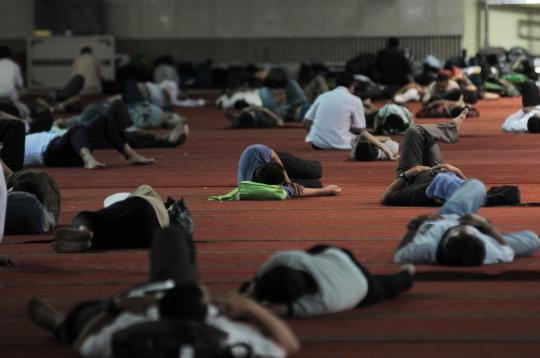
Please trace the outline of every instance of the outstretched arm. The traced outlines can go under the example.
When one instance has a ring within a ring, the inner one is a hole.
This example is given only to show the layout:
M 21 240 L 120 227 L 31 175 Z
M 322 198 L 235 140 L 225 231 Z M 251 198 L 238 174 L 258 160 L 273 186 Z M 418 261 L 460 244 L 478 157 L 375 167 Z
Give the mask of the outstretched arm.
M 296 194 L 295 197 L 306 197 L 327 196 L 333 196 L 338 194 L 341 192 L 341 188 L 339 186 L 335 185 L 330 185 L 324 188 L 303 188 L 303 192 L 299 194 Z
M 266 113 L 267 115 L 276 120 L 277 124 L 277 126 L 283 126 L 284 123 L 282 119 L 280 118 L 274 113 L 268 109 L 264 107 L 258 106 L 250 106 L 243 109 L 243 112 L 247 112 L 255 110 L 258 110 Z
M 380 201 L 382 205 L 386 205 L 385 200 L 387 195 L 394 193 L 402 189 L 405 185 L 406 181 L 401 178 L 399 178 L 392 182 L 389 186 L 383 193 L 381 197 Z M 415 176 L 423 172 L 431 170 L 431 168 L 426 166 L 417 166 L 410 169 L 405 172 L 405 176 L 410 179 L 410 178 Z

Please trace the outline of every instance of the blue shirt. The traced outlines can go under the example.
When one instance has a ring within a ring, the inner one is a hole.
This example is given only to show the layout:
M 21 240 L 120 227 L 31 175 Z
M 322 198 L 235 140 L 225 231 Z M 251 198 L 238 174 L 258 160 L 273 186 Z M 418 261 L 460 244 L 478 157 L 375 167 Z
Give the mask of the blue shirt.
M 245 149 L 240 158 L 237 179 L 238 185 L 239 187 L 242 181 L 255 181 L 254 175 L 257 169 L 261 166 L 270 162 L 271 154 L 272 153 L 270 148 L 264 145 L 256 144 L 258 145 L 252 145 Z M 283 186 L 287 194 L 287 198 L 290 198 L 294 196 L 294 188 L 287 186 Z

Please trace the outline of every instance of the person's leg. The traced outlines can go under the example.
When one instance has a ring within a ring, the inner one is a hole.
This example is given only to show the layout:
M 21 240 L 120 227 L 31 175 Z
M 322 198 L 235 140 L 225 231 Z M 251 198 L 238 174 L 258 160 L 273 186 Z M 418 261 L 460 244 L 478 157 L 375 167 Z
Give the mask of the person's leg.
M 307 103 L 313 103 L 316 99 L 318 95 L 330 91 L 324 77 L 317 75 L 303 90 Z
M 199 281 L 194 245 L 191 236 L 186 231 L 178 227 L 170 226 L 159 230 L 155 233 L 150 251 L 151 266 L 149 280 L 151 282 L 163 281 L 169 279 L 173 279 L 177 285 L 192 284 L 198 285 Z
M 309 188 L 323 188 L 320 178 L 322 177 L 322 165 L 318 162 L 297 157 L 289 153 L 278 151 L 276 153 L 280 159 L 290 179 L 294 182 Z
M 127 81 L 123 89 L 122 94 L 122 98 L 123 102 L 127 105 L 134 103 L 140 102 L 144 101 L 144 98 L 135 81 L 129 80 L 131 81 Z
M 304 92 L 299 85 L 296 80 L 289 80 L 285 88 L 286 92 L 286 101 L 287 105 L 291 105 L 308 103 L 308 100 Z
M 64 135 L 56 138 L 48 145 L 43 155 L 45 165 L 51 167 L 65 167 L 80 166 L 87 165 L 81 156 L 81 152 L 84 148 L 88 149 L 90 146 L 88 139 L 86 126 L 82 125 L 76 125 L 68 130 Z
M 366 278 L 368 283 L 368 291 L 365 297 L 357 306 L 361 307 L 384 301 L 395 297 L 400 294 L 409 290 L 413 286 L 414 280 L 414 266 L 410 265 L 404 266 L 401 271 L 395 274 L 389 275 L 372 276 L 370 272 L 361 265 L 357 264 Z
M 264 107 L 273 113 L 281 119 L 283 120 L 278 110 L 278 107 L 275 101 L 275 99 L 272 93 L 269 88 L 265 87 L 263 87 L 259 89 L 259 95 L 261 99 L 263 107 Z
M 13 173 L 23 169 L 25 146 L 25 127 L 23 122 L 19 120 L 4 119 L 0 121 L 0 142 L 4 143 L 0 153 L 0 157 L 4 163 Z M 6 175 L 11 173 L 5 173 Z
M 508 234 L 502 234 L 503 237 L 513 249 L 516 257 L 523 257 L 530 256 L 537 252 L 540 246 L 540 239 L 534 232 L 530 231 L 521 231 L 516 233 Z
M 41 132 L 48 132 L 52 128 L 53 122 L 53 118 L 50 112 L 46 111 L 38 114 L 32 117 L 32 121 L 29 124 L 30 130 L 28 134 L 36 133 Z
M 100 103 L 90 103 L 84 110 L 80 115 L 79 124 L 85 124 L 97 116 L 105 112 L 107 108 L 108 107 L 104 104 Z
M 123 129 L 133 125 L 133 121 L 131 120 L 126 106 L 122 100 L 114 100 L 104 112 L 106 114 L 110 115 Z
M 61 102 L 66 100 L 79 94 L 84 86 L 84 77 L 80 75 L 74 75 L 68 82 L 65 87 L 60 90 L 56 93 L 56 100 L 53 102 L 56 103 Z
M 448 200 L 437 213 L 445 215 L 453 214 L 461 216 L 470 213 L 477 213 L 479 209 L 483 206 L 486 198 L 486 192 L 485 185 L 477 179 L 473 179 L 464 183 Z
M 523 108 L 536 106 L 540 104 L 540 96 L 538 88 L 535 81 L 529 80 L 523 84 L 521 89 L 522 97 L 522 104 Z

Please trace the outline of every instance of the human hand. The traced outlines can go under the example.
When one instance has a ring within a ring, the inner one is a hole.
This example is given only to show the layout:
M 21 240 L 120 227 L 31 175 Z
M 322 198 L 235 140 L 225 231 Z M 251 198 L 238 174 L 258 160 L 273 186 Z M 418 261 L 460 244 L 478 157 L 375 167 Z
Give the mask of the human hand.
M 416 176 L 424 172 L 432 170 L 432 168 L 425 166 L 417 166 L 410 169 L 405 172 L 406 177 L 409 178 Z
M 394 161 L 399 160 L 400 156 L 401 155 L 397 155 L 395 156 L 390 152 L 387 153 L 388 158 L 390 161 Z
M 295 192 L 295 195 L 302 195 L 304 190 L 304 186 L 300 185 L 296 183 L 288 183 L 287 186 L 289 186 L 293 188 Z
M 235 292 L 229 292 L 225 293 L 221 293 L 213 294 L 211 302 L 216 305 L 219 310 L 219 312 L 230 318 L 244 318 L 248 312 L 250 304 L 251 305 L 255 303 L 247 298 L 242 296 Z
M 326 187 L 325 186 L 324 190 L 326 194 L 331 196 L 339 194 L 341 192 L 341 188 L 339 186 L 335 185 L 330 185 Z
M 471 213 L 462 216 L 459 218 L 459 222 L 464 225 L 470 225 L 480 230 L 481 232 L 486 233 L 492 230 L 493 226 L 489 220 L 480 216 L 476 214 Z

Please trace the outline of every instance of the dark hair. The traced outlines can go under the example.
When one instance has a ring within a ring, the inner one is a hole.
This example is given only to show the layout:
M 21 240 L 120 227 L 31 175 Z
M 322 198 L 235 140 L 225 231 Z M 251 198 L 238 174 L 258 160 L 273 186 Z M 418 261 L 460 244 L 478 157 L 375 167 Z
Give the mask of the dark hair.
M 450 114 L 452 118 L 454 118 L 460 115 L 465 109 L 465 107 L 458 106 L 454 106 L 450 111 Z
M 378 154 L 377 150 L 372 143 L 368 142 L 360 142 L 356 147 L 356 160 L 361 161 L 373 161 L 377 158 Z
M 383 123 L 383 126 L 388 129 L 392 129 L 401 131 L 402 130 L 406 130 L 407 127 L 408 129 L 408 124 L 409 123 L 405 124 L 403 118 L 397 114 L 394 113 L 387 115 Z
M 346 71 L 342 71 L 337 75 L 336 80 L 336 86 L 343 86 L 347 88 L 349 88 L 355 81 L 354 75 L 350 72 Z
M 86 53 L 90 53 L 91 55 L 92 51 L 92 50 L 90 46 L 86 45 L 85 45 L 81 47 L 80 52 L 81 55 Z
M 452 227 L 445 232 L 442 237 L 437 248 L 436 259 L 439 264 L 454 266 L 479 266 L 483 264 L 486 255 L 485 244 L 478 238 L 465 232 L 461 232 L 457 235 L 447 240 L 446 238 L 451 230 L 456 227 Z M 445 246 L 443 242 L 447 241 Z
M 243 112 L 237 116 L 235 122 L 239 124 L 237 125 L 240 127 L 255 127 L 256 125 L 256 121 L 254 117 L 251 113 L 247 112 Z
M 179 319 L 189 319 L 201 321 L 205 319 L 207 310 L 207 305 L 202 302 L 203 294 L 202 290 L 196 284 L 187 284 L 183 285 L 177 286 L 167 291 L 165 295 L 160 299 L 159 306 L 160 316 L 164 318 Z
M 280 164 L 276 162 L 270 162 L 263 165 L 256 170 L 258 171 L 256 181 L 264 184 L 273 185 L 280 185 L 284 182 L 285 178 L 285 171 L 284 167 Z
M 388 40 L 388 47 L 391 48 L 398 48 L 399 46 L 399 39 L 396 37 L 390 37 Z
M 531 117 L 530 117 L 527 123 L 527 126 L 528 132 L 533 133 L 540 133 L 540 118 L 533 116 Z
M 318 289 L 316 282 L 310 274 L 304 271 L 291 268 L 287 266 L 281 265 L 271 269 L 259 277 L 255 279 L 255 295 L 258 301 L 266 301 L 278 303 L 290 303 L 296 300 L 303 295 L 316 292 Z
M 436 82 L 444 82 L 449 80 L 449 78 L 447 74 L 443 73 L 439 73 L 436 79 Z
M 12 188 L 13 191 L 20 191 L 29 193 L 35 195 L 38 201 L 43 204 L 43 193 L 41 189 L 35 182 L 28 180 L 23 180 L 15 183 Z
M 0 59 L 4 58 L 8 58 L 11 57 L 12 53 L 10 48 L 6 46 L 1 46 L 0 49 Z
M 248 107 L 249 107 L 249 103 L 248 103 L 243 99 L 239 100 L 238 99 L 235 103 L 234 101 L 234 106 L 233 104 L 234 109 L 242 109 Z

